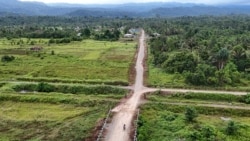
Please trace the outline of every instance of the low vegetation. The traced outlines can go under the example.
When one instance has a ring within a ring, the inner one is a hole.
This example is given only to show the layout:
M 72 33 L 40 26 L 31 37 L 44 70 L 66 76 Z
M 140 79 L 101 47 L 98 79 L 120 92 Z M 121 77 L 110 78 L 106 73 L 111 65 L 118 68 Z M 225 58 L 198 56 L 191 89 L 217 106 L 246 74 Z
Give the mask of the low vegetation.
M 229 105 L 221 102 L 216 103 L 218 97 L 213 99 L 213 96 L 209 94 L 205 97 L 212 97 L 208 101 L 202 100 L 205 96 L 205 94 L 199 97 L 199 99 L 197 94 L 187 94 L 188 100 L 190 101 L 186 101 L 185 95 L 178 94 L 174 96 L 158 95 L 148 95 L 149 102 L 141 106 L 140 115 L 138 125 L 139 126 L 138 133 L 138 140 L 145 140 L 149 141 L 160 140 L 185 140 L 189 141 L 200 140 L 214 140 L 237 141 L 239 140 L 246 141 L 249 139 L 250 127 L 250 123 L 249 118 L 250 114 L 249 110 L 245 109 L 235 109 L 223 107 L 210 107 L 205 105 L 212 101 L 214 105 Z M 193 99 L 192 95 L 196 95 L 197 97 Z M 238 105 L 235 101 L 233 105 Z M 223 95 L 219 95 L 219 97 L 223 97 Z
M 88 83 L 100 83 L 98 84 L 106 83 L 126 85 L 128 84 L 128 77 L 129 67 L 134 55 L 135 49 L 135 42 L 113 42 L 101 41 L 85 40 L 81 42 L 76 42 L 68 44 L 58 45 L 53 45 L 47 46 L 47 39 L 33 39 L 36 43 L 39 48 L 34 48 L 38 50 L 33 52 L 30 48 L 33 46 L 24 44 L 21 48 L 19 45 L 9 45 L 9 41 L 4 39 L 0 39 L 0 56 L 6 54 L 9 56 L 14 56 L 15 59 L 8 63 L 5 61 L 0 61 L 0 79 L 3 80 L 19 79 L 22 80 L 39 80 L 39 79 L 47 81 L 55 80 L 62 81 L 66 79 L 71 80 L 76 80 Z M 12 41 L 22 40 L 26 43 L 29 39 L 16 39 Z M 52 50 L 54 55 L 51 54 Z
M 114 107 L 124 95 L 127 91 L 107 86 L 77 86 L 71 85 L 67 86 L 63 85 L 53 85 L 46 83 L 41 83 L 37 84 L 25 84 L 15 85 L 14 88 L 18 92 L 14 92 L 9 89 L 8 90 L 0 90 L 0 103 L 1 107 L 0 112 L 0 140 L 4 141 L 15 140 L 59 140 L 66 141 L 70 140 L 79 141 L 91 138 L 96 126 L 106 117 L 106 115 L 110 108 Z M 61 93 L 59 89 L 68 90 Z M 76 94 L 71 92 L 71 90 L 76 89 L 73 91 L 78 93 Z M 19 89 L 24 90 L 19 93 Z M 11 85 L 7 85 L 6 87 L 11 87 Z M 36 92 L 32 91 L 36 89 Z

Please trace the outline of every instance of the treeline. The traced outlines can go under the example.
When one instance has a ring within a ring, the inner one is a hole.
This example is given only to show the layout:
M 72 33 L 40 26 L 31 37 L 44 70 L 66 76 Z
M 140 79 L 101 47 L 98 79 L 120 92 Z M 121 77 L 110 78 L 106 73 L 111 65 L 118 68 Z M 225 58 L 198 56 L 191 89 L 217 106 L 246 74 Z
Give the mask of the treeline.
M 16 38 L 42 38 L 53 39 L 50 43 L 58 43 L 62 42 L 64 43 L 69 41 L 82 41 L 80 40 L 91 38 L 91 39 L 100 40 L 114 41 L 119 39 L 121 33 L 126 32 L 132 24 L 130 23 L 135 19 L 127 18 L 128 17 L 120 18 L 84 17 L 59 17 L 37 16 L 28 17 L 24 16 L 22 17 L 20 16 L 8 16 L 4 17 L 1 17 L 0 22 L 0 38 L 5 38 L 9 39 Z M 120 27 L 126 27 L 124 29 Z
M 250 44 L 250 16 L 234 16 L 216 17 L 207 16 L 203 17 L 186 17 L 161 20 L 163 19 L 148 21 L 147 30 L 152 36 L 154 32 L 161 33 L 161 37 L 152 38 L 150 41 L 150 52 L 153 56 L 152 63 L 156 66 L 162 68 L 166 73 L 181 74 L 185 77 L 186 82 L 195 85 L 221 86 L 228 85 L 235 85 L 239 83 L 243 83 L 240 79 L 244 77 L 250 79 L 249 75 L 250 69 L 250 56 L 249 52 Z

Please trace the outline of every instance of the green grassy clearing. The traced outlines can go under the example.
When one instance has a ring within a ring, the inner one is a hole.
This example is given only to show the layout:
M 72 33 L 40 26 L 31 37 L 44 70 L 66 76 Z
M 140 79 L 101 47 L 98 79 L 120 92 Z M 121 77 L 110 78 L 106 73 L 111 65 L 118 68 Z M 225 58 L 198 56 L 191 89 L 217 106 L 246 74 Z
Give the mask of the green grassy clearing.
M 25 44 L 21 46 L 19 45 L 11 45 L 9 40 L 4 39 L 0 39 L 0 56 L 5 55 L 12 55 L 16 58 L 14 61 L 7 63 L 0 62 L 0 80 L 11 80 L 17 78 L 31 78 L 70 79 L 80 80 L 107 81 L 119 81 L 128 82 L 128 74 L 129 64 L 131 63 L 135 50 L 135 42 L 111 42 L 103 41 L 85 40 L 81 42 L 73 42 L 69 44 L 55 44 L 47 45 L 47 39 L 37 39 L 36 44 L 34 45 L 29 45 Z M 30 51 L 30 47 L 34 46 L 40 46 L 44 48 L 41 51 L 35 52 Z M 54 50 L 55 55 L 50 54 Z M 27 39 L 23 39 L 25 43 Z
M 28 93 L 22 94 L 18 93 L 2 92 L 0 95 L 0 140 L 6 141 L 13 140 L 42 140 L 65 141 L 72 140 L 77 141 L 83 140 L 90 136 L 95 126 L 99 121 L 105 117 L 108 110 L 116 104 L 123 95 L 112 94 L 98 95 L 89 95 L 81 94 L 79 95 L 55 93 Z
M 196 109 L 198 111 L 199 115 L 195 122 L 191 123 L 186 122 L 184 113 L 186 108 L 189 104 L 185 100 L 184 96 L 174 96 L 152 95 L 148 95 L 149 102 L 146 104 L 141 106 L 140 118 L 138 123 L 139 127 L 138 132 L 138 140 L 153 141 L 159 140 L 164 141 L 182 140 L 193 141 L 197 140 L 198 141 L 202 140 L 206 141 L 211 140 L 215 140 L 236 141 L 240 140 L 244 141 L 248 141 L 250 137 L 250 129 L 249 110 L 236 110 L 220 108 L 211 108 L 193 105 Z M 235 135 L 226 135 L 226 128 L 229 121 L 221 120 L 224 118 L 229 118 L 234 121 L 237 125 L 238 129 Z M 201 100 L 204 96 L 200 96 L 202 97 L 192 99 L 188 98 L 190 102 L 202 103 L 206 100 Z M 206 101 L 210 102 L 216 103 L 218 97 L 213 99 L 211 98 Z M 181 103 L 183 102 L 188 105 L 172 105 L 173 102 Z M 236 101 L 236 97 L 231 99 Z M 228 98 L 224 98 L 225 101 Z
M 44 92 L 14 92 L 13 87 L 17 85 L 9 84 L 5 84 L 0 90 L 0 140 L 3 141 L 17 140 L 37 141 L 43 140 L 54 141 L 67 141 L 71 140 L 80 141 L 90 138 L 95 127 L 102 119 L 106 117 L 108 110 L 116 105 L 124 95 L 124 91 L 120 91 L 112 92 L 104 91 L 101 93 L 97 90 L 105 87 L 91 86 L 82 86 L 79 94 L 52 92 L 48 93 Z M 96 90 L 96 92 L 92 92 L 92 88 Z M 74 87 L 74 85 L 70 85 L 67 87 Z M 55 86 L 61 86 L 60 84 Z

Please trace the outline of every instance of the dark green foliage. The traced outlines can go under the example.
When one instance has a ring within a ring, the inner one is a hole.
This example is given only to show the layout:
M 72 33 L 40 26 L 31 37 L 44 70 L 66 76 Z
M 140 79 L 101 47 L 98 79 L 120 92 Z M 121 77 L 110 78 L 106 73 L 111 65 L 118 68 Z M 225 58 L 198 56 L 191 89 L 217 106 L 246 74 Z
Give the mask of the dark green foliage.
M 248 94 L 244 96 L 243 100 L 245 103 L 250 104 L 250 94 Z
M 41 82 L 45 82 L 60 83 L 58 82 L 63 83 L 72 83 L 89 84 L 98 84 L 113 85 L 128 86 L 128 82 L 122 81 L 109 81 L 99 80 L 101 81 L 97 80 L 77 80 L 67 79 L 51 78 L 31 78 L 23 77 L 21 78 L 17 78 L 17 80 L 24 81 L 28 81 Z
M 55 55 L 55 51 L 53 49 L 51 52 L 51 55 Z
M 14 58 L 16 57 L 12 56 L 5 55 L 1 57 L 1 61 L 4 62 L 10 62 L 16 59 Z
M 194 121 L 197 116 L 198 118 L 198 114 L 195 108 L 193 107 L 187 107 L 186 110 L 185 114 L 185 118 L 187 122 L 193 122 Z
M 232 95 L 222 94 L 212 94 L 196 93 L 189 93 L 181 94 L 183 93 L 179 93 L 171 95 L 170 94 L 169 98 L 178 99 L 191 99 L 200 100 L 213 101 L 217 101 L 234 102 L 242 102 L 246 103 L 242 100 L 247 98 L 247 96 Z
M 235 122 L 230 120 L 227 125 L 226 130 L 226 134 L 229 135 L 235 135 L 236 134 L 238 130 L 238 126 Z
M 178 72 L 181 73 L 185 71 L 189 71 L 193 72 L 195 69 L 197 65 L 197 60 L 193 54 L 192 53 L 182 52 L 178 52 L 169 56 L 167 60 L 162 64 L 163 69 L 167 72 L 172 73 Z
M 223 69 L 225 65 L 225 64 L 229 58 L 229 52 L 227 48 L 223 48 L 218 51 L 220 52 L 218 52 L 216 57 L 218 65 L 218 67 L 217 65 L 218 69 Z
M 52 92 L 53 90 L 53 86 L 52 86 L 47 83 L 42 82 L 38 84 L 37 87 L 37 91 L 40 92 Z
M 98 40 L 111 41 L 115 41 L 119 39 L 120 35 L 121 34 L 119 30 L 116 29 L 111 31 L 107 29 L 107 30 L 104 31 L 104 33 L 98 34 L 95 35 L 95 39 Z
M 79 94 L 83 93 L 84 94 L 125 94 L 126 92 L 127 91 L 122 89 L 109 86 L 102 85 L 90 86 L 86 86 L 62 85 L 54 85 L 42 82 L 38 84 L 23 84 L 14 86 L 13 89 L 18 92 L 23 90 L 28 91 L 48 92 L 57 92 L 66 93 Z
M 91 32 L 89 28 L 85 28 L 82 32 L 82 36 L 87 37 L 85 38 L 89 38 L 91 34 Z
M 185 81 L 188 84 L 199 86 L 231 86 L 242 85 L 241 79 L 246 79 L 239 74 L 247 73 L 248 68 L 250 68 L 250 58 L 248 50 L 250 41 L 248 37 L 250 32 L 249 30 L 246 30 L 247 24 L 250 20 L 249 16 L 238 17 L 234 16 L 220 17 L 212 17 L 203 16 L 199 17 L 187 17 L 157 20 L 148 21 L 148 28 L 145 28 L 150 35 L 156 32 L 162 35 L 159 37 L 155 37 L 150 40 L 150 52 L 153 56 L 150 62 L 156 67 L 160 68 L 167 73 L 173 73 L 178 72 L 185 77 Z

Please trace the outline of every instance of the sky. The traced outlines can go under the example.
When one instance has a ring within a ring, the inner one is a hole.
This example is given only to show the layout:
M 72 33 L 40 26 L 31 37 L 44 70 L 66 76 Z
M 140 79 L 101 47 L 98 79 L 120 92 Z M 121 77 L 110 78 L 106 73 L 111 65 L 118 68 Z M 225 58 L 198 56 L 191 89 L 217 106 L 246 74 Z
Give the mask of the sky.
M 67 3 L 84 4 L 115 4 L 132 3 L 138 3 L 155 2 L 172 2 L 189 3 L 208 4 L 212 5 L 217 4 L 226 4 L 230 3 L 243 4 L 250 4 L 249 0 L 19 0 L 22 1 L 35 1 L 47 3 Z

